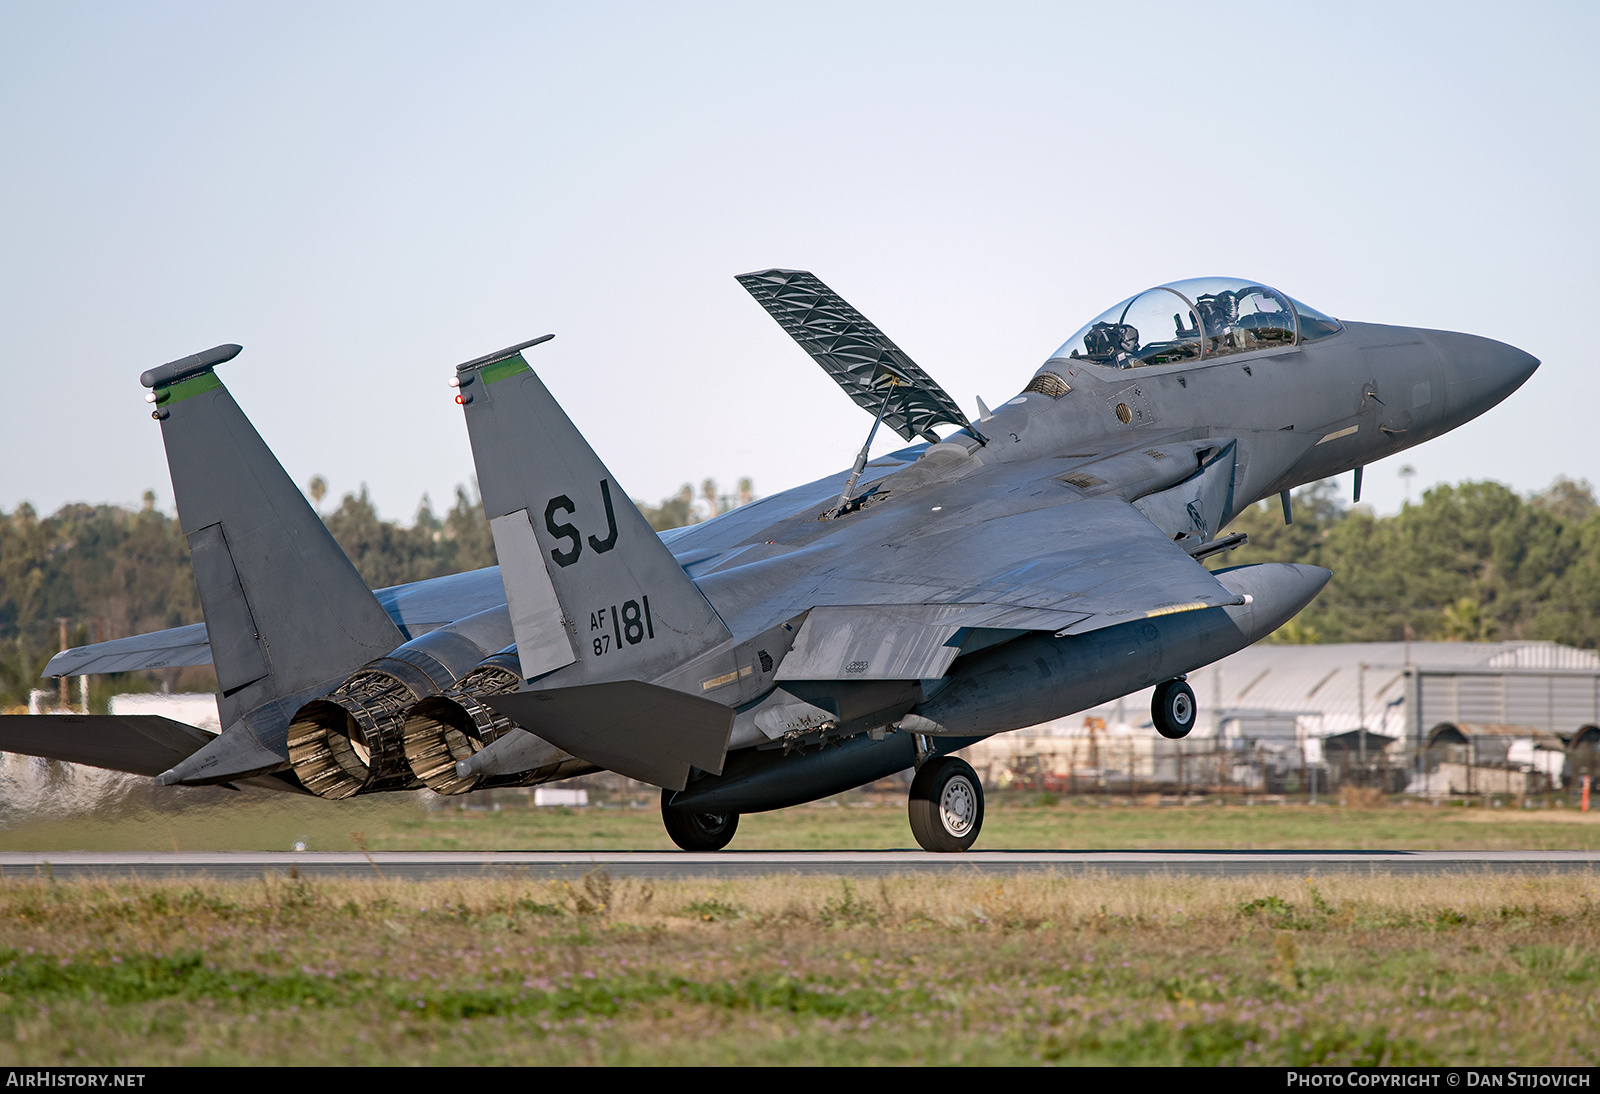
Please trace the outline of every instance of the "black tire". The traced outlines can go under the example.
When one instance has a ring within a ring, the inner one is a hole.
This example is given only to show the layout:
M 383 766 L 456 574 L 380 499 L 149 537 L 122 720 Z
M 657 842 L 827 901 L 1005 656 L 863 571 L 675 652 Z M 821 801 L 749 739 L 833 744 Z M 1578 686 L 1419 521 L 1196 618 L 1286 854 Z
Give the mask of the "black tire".
M 1197 718 L 1197 707 L 1193 691 L 1184 680 L 1174 679 L 1159 684 L 1155 689 L 1152 701 L 1152 717 L 1156 729 L 1163 737 L 1174 740 L 1183 738 L 1193 729 Z
M 925 762 L 913 780 L 908 801 L 908 813 L 911 830 L 919 845 L 927 851 L 942 853 L 966 851 L 974 844 L 981 830 L 984 813 L 983 794 L 980 781 L 971 766 L 958 757 L 936 757 Z
M 740 814 L 736 813 L 717 814 L 699 813 L 668 808 L 667 799 L 674 792 L 664 790 L 662 798 L 662 818 L 667 834 L 680 849 L 691 852 L 712 852 L 724 849 L 736 834 Z

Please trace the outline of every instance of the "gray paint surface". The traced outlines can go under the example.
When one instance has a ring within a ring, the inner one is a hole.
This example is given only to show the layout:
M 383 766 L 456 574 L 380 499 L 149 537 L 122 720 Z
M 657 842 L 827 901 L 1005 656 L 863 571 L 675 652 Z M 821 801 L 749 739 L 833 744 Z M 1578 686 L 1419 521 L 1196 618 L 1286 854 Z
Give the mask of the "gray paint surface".
M 530 679 L 572 663 L 576 659 L 573 649 L 573 636 L 564 624 L 562 609 L 533 531 L 527 509 L 518 510 L 490 520 L 497 558 L 504 560 L 507 568 L 521 576 L 519 580 L 506 585 L 505 589 L 522 675 Z

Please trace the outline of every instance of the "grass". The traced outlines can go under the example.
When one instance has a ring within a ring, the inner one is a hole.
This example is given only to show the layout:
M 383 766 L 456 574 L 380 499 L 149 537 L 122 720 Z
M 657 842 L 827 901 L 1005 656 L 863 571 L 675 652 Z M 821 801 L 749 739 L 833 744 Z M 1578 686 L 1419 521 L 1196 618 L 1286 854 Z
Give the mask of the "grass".
M 426 809 L 419 799 L 395 794 L 343 802 L 255 792 L 182 808 L 125 808 L 65 819 L 30 821 L 0 831 L 0 850 L 288 850 L 301 841 L 311 850 L 479 850 L 671 850 L 656 808 L 532 808 L 513 797 L 499 810 Z M 992 795 L 978 849 L 1327 849 L 1592 850 L 1600 848 L 1600 810 L 1435 807 L 1416 803 L 1367 807 L 1217 804 L 1154 807 L 1051 800 L 1047 797 Z M 885 849 L 913 847 L 902 801 L 857 794 L 822 804 L 742 817 L 732 849 Z
M 269 875 L 254 883 L 0 882 L 0 1064 L 775 1064 L 779 1063 L 1596 1064 L 1600 1000 L 1600 883 L 1591 875 L 1460 878 L 901 878 L 864 882 L 802 877 L 647 883 L 595 873 L 577 882 L 310 880 Z M 498 809 L 433 808 L 399 794 L 343 803 L 249 792 L 175 807 L 144 802 L 0 830 L 2 849 L 379 849 L 669 849 L 655 808 L 531 809 L 512 797 Z M 1209 804 L 1164 807 L 992 794 L 981 848 L 1298 848 L 1593 849 L 1600 845 L 1600 814 L 1554 809 Z M 734 849 L 911 847 L 901 800 L 858 793 L 809 807 L 743 817 Z
M 795 877 L 645 884 L 594 873 L 577 882 L 312 880 L 268 876 L 254 883 L 0 883 L 0 1065 L 321 1064 L 842 1064 L 1600 1064 L 1600 884 L 1592 876 L 1487 876 L 1467 886 L 1451 878 L 898 878 L 867 882 Z

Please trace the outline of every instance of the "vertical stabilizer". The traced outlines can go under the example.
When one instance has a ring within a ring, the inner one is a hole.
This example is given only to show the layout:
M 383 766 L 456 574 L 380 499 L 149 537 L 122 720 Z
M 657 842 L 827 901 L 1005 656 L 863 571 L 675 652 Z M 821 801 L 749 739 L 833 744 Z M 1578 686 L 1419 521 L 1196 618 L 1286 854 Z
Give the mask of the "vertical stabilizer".
M 402 644 L 403 636 L 212 369 L 239 353 L 239 346 L 224 346 L 147 371 L 142 377 L 161 427 L 180 521 L 188 541 L 220 689 L 219 708 L 225 728 L 261 706 L 331 683 Z M 282 736 L 290 710 L 282 719 L 251 717 L 251 734 L 265 751 L 287 755 Z
M 457 376 L 485 509 L 493 532 L 526 680 L 578 661 L 580 681 L 651 680 L 730 638 L 729 631 L 522 356 L 524 345 L 459 366 Z

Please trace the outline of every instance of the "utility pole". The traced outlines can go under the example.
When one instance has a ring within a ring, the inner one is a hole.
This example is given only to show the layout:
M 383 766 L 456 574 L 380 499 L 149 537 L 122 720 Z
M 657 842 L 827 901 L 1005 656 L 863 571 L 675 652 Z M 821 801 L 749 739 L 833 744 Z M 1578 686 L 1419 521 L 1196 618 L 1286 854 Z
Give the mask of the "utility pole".
M 59 684 L 59 700 L 58 705 L 60 709 L 65 710 L 69 709 L 69 687 L 67 675 L 58 676 Z M 64 652 L 68 649 L 67 630 L 68 619 L 58 617 L 60 651 Z
M 1359 730 L 1359 756 L 1361 776 L 1361 785 L 1366 786 L 1367 766 L 1367 730 L 1365 712 L 1365 699 L 1364 676 L 1367 665 L 1363 662 L 1358 664 L 1358 705 L 1360 725 Z

